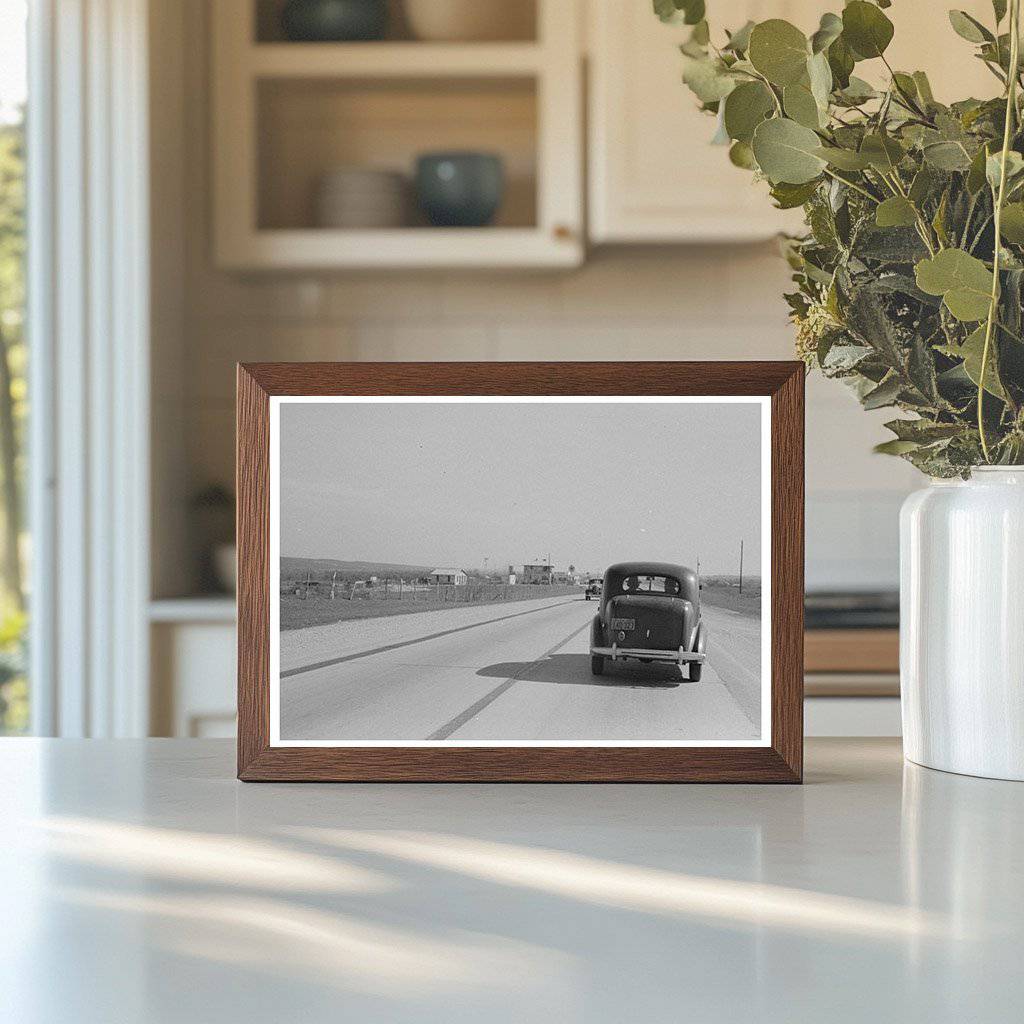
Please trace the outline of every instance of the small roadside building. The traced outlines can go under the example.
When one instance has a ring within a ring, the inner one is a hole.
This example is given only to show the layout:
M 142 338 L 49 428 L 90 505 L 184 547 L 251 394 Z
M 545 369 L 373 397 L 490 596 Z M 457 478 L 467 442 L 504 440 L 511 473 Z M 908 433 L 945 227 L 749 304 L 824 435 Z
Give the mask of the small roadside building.
M 464 570 L 456 568 L 436 568 L 430 573 L 430 578 L 433 583 L 443 585 L 464 585 L 468 583 L 468 578 L 467 574 Z
M 553 566 L 546 564 L 523 564 L 523 572 L 519 582 L 526 584 L 549 584 L 552 582 L 553 570 Z

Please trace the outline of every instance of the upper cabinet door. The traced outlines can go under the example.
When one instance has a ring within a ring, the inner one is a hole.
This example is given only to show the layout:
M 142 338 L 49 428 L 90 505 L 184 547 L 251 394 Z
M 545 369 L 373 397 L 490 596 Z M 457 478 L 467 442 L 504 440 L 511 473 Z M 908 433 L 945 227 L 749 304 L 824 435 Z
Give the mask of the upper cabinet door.
M 753 183 L 750 173 L 731 166 L 725 147 L 709 145 L 716 128 L 714 119 L 701 112 L 682 80 L 678 45 L 687 38 L 689 27 L 662 25 L 654 14 L 650 0 L 589 0 L 589 231 L 592 242 L 693 242 L 754 240 L 801 228 L 801 211 L 778 211 L 771 205 L 765 184 Z M 947 102 L 972 95 L 982 98 L 997 94 L 999 84 L 973 56 L 973 46 L 957 37 L 948 23 L 945 5 L 937 8 L 921 0 L 904 0 L 885 11 L 897 28 L 888 56 L 896 69 L 928 71 L 936 98 Z M 788 19 L 810 35 L 824 10 L 842 11 L 843 0 L 731 0 L 708 4 L 713 34 L 740 27 L 746 20 Z M 993 14 L 989 0 L 969 0 L 957 4 L 990 26 Z M 876 83 L 888 76 L 879 61 L 859 65 L 858 74 Z
M 726 147 L 709 144 L 716 130 L 715 119 L 699 111 L 695 100 L 680 78 L 682 67 L 678 46 L 688 37 L 689 27 L 662 24 L 653 13 L 651 0 L 589 0 L 589 171 L 590 235 L 593 242 L 704 242 L 766 238 L 800 224 L 798 212 L 781 213 L 770 204 L 765 183 L 755 184 L 750 173 L 730 164 Z M 785 17 L 808 31 L 817 27 L 821 4 L 807 0 L 732 0 L 709 6 L 713 32 L 738 28 L 748 20 Z

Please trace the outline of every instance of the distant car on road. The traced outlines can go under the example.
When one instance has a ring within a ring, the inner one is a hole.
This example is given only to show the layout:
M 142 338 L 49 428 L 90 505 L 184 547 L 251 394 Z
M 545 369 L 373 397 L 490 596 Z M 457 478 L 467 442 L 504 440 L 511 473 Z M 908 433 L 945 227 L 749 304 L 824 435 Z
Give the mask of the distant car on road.
M 650 562 L 627 562 L 610 566 L 605 573 L 601 594 L 601 608 L 592 623 L 590 648 L 591 670 L 594 675 L 602 675 L 607 661 L 634 660 L 675 664 L 688 667 L 687 678 L 699 682 L 706 657 L 706 630 L 701 616 L 699 576 L 692 570 L 680 565 Z
M 585 594 L 585 598 L 588 602 L 592 599 L 600 599 L 602 588 L 602 579 L 599 577 L 594 577 L 587 580 Z

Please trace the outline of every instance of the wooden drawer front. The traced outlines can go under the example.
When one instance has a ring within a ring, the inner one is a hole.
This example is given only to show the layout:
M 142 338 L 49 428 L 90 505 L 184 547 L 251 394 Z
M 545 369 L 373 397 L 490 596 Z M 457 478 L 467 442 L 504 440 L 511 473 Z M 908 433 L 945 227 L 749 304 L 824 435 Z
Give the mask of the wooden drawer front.
M 852 630 L 808 630 L 805 634 L 805 671 L 809 673 L 828 673 L 837 672 L 860 673 L 897 673 L 899 668 L 899 630 L 889 629 Z

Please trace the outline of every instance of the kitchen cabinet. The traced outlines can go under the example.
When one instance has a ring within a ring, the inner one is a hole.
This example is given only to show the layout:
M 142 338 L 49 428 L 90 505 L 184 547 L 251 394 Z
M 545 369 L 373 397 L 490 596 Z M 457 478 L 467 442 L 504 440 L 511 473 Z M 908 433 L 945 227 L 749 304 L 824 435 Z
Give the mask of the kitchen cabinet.
M 282 38 L 274 0 L 219 0 L 211 7 L 214 254 L 217 266 L 234 269 L 457 267 L 565 267 L 583 260 L 582 91 L 579 0 L 535 0 L 534 38 L 478 42 L 423 42 L 402 34 L 372 42 L 294 42 Z M 501 156 L 507 183 L 494 225 L 469 228 L 431 227 L 412 202 L 401 227 L 326 227 L 317 221 L 314 196 L 326 176 L 339 169 L 401 172 L 410 180 L 419 154 L 454 150 L 489 151 Z
M 799 210 L 781 214 L 768 201 L 766 184 L 753 182 L 750 173 L 730 164 L 725 148 L 709 144 L 716 130 L 715 120 L 698 110 L 695 100 L 682 82 L 678 45 L 687 38 L 689 27 L 661 24 L 646 2 L 623 3 L 619 0 L 589 0 L 588 127 L 589 218 L 590 236 L 593 242 L 716 242 L 763 239 L 800 225 Z M 801 0 L 744 0 L 711 8 L 710 17 L 735 29 L 747 21 L 781 16 L 802 25 L 817 25 L 819 4 Z
M 758 240 L 803 226 L 800 211 L 778 211 L 769 203 L 766 185 L 753 182 L 750 173 L 730 165 L 725 148 L 708 145 L 716 130 L 714 119 L 700 112 L 689 90 L 682 83 L 678 45 L 688 37 L 688 27 L 661 24 L 646 1 L 590 0 L 588 11 L 588 120 L 589 234 L 594 243 L 663 242 L 691 243 Z M 955 35 L 942 8 L 904 2 L 886 10 L 897 28 L 889 57 L 894 67 L 926 70 L 939 100 L 992 95 L 998 84 L 972 55 L 972 46 Z M 739 27 L 747 20 L 788 19 L 810 34 L 829 5 L 816 0 L 739 0 L 730 4 L 708 4 L 714 31 Z M 961 6 L 988 24 L 993 19 L 989 0 L 973 0 Z M 876 60 L 877 70 L 860 63 L 857 74 L 870 79 L 886 72 Z
M 149 611 L 151 626 L 151 735 L 199 738 L 233 737 L 235 733 L 236 707 L 236 627 L 235 601 L 229 597 L 159 600 L 151 603 Z

